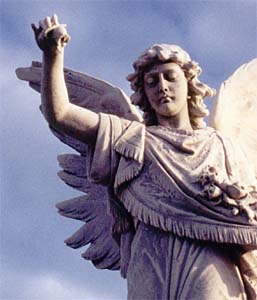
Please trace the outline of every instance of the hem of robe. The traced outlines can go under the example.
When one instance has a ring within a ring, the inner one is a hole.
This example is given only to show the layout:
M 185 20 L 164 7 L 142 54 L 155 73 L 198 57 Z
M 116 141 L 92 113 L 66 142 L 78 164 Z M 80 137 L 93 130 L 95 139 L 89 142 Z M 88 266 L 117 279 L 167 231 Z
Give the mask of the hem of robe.
M 191 218 L 177 218 L 164 215 L 155 211 L 149 207 L 147 207 L 134 198 L 132 194 L 127 190 L 122 194 L 121 201 L 125 207 L 132 216 L 135 217 L 142 222 L 165 231 L 169 231 L 181 237 L 188 237 L 188 238 L 221 243 L 230 243 L 244 245 L 257 245 L 257 232 L 256 227 L 244 225 L 221 222 L 216 222 L 218 221 L 208 223 L 203 221 L 195 220 Z

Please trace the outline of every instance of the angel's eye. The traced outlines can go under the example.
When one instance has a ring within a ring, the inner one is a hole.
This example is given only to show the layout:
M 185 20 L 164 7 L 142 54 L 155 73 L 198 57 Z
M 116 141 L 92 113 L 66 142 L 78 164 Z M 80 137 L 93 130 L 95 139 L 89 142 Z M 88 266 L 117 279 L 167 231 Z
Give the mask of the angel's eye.
M 167 72 L 165 75 L 165 79 L 171 82 L 173 82 L 177 81 L 178 77 L 175 73 L 174 75 L 174 72 Z
M 145 83 L 149 86 L 154 86 L 156 83 L 156 78 L 153 76 L 147 76 L 145 79 Z

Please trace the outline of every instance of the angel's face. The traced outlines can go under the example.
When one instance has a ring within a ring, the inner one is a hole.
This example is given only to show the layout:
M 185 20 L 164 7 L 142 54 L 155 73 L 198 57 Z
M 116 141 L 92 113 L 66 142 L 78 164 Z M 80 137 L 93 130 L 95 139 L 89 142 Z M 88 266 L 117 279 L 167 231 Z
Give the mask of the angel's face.
M 188 85 L 187 80 L 183 71 L 176 63 L 168 62 L 170 63 L 157 64 L 152 67 L 150 71 L 144 74 L 144 85 L 145 93 L 152 107 L 155 112 L 157 117 L 174 117 L 178 115 L 183 109 L 187 109 L 187 103 Z

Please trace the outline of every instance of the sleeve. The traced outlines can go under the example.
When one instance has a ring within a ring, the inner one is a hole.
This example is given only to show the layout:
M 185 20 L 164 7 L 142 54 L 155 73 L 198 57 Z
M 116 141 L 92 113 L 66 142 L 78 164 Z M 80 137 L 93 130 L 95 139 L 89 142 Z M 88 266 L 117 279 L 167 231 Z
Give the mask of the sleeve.
M 114 181 L 115 176 L 118 166 L 120 158 L 120 154 L 115 151 L 114 147 L 115 143 L 122 135 L 126 130 L 126 128 L 130 125 L 131 121 L 125 120 L 113 115 L 99 113 L 99 126 L 97 138 L 96 142 L 94 146 L 89 148 L 87 159 L 87 168 L 88 178 L 92 181 L 99 184 L 108 185 Z

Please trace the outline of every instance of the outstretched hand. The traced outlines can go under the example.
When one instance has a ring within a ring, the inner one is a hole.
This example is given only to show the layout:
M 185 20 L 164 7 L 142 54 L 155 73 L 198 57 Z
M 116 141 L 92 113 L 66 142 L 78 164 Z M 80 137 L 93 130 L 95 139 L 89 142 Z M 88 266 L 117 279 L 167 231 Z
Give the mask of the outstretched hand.
M 36 41 L 39 47 L 43 52 L 51 54 L 56 53 L 56 51 L 61 52 L 70 39 L 70 37 L 67 32 L 66 28 L 66 24 L 59 24 L 58 20 L 57 15 L 54 14 L 51 19 L 49 16 L 44 19 L 39 21 L 39 25 L 38 29 L 34 24 L 31 25 L 34 32 Z

